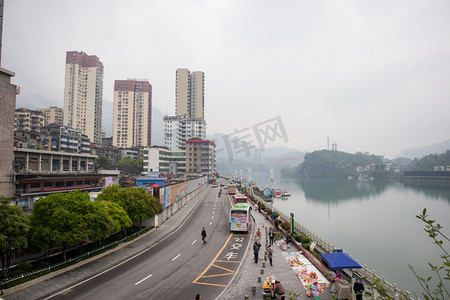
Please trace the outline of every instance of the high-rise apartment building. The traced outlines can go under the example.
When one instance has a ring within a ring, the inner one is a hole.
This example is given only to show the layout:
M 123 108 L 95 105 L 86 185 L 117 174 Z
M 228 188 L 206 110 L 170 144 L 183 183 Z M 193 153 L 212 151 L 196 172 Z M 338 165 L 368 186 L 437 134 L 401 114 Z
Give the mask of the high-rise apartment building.
M 37 109 L 37 111 L 43 112 L 45 119 L 46 126 L 47 125 L 55 123 L 59 125 L 63 125 L 63 121 L 64 113 L 62 108 L 59 108 L 55 106 L 51 106 L 53 107 Z
M 77 129 L 83 134 L 88 136 L 91 141 L 95 143 L 101 143 L 102 113 L 103 91 L 103 77 L 104 69 L 103 64 L 97 56 L 75 51 L 70 51 L 66 53 L 65 87 L 64 96 L 64 125 Z
M 191 72 L 187 69 L 179 68 L 176 72 L 176 116 L 186 115 L 190 118 L 203 119 L 204 117 L 204 72 L 199 71 Z
M 206 123 L 203 118 L 197 119 L 190 118 L 185 115 L 179 116 L 165 116 L 163 120 L 164 120 L 165 126 L 164 132 L 165 138 L 165 146 L 174 151 L 177 150 L 186 150 L 186 140 L 194 138 L 206 139 Z
M 143 146 L 146 147 L 151 146 L 151 126 L 152 104 L 152 85 L 147 81 L 132 79 L 126 80 L 116 80 L 114 87 L 114 106 L 113 129 L 113 145 L 121 148 L 139 147 Z

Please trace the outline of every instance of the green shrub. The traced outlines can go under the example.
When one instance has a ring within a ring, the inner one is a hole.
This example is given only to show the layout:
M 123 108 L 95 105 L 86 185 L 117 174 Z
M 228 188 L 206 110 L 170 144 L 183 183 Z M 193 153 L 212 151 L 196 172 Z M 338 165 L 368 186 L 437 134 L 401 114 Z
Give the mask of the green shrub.
M 308 243 L 302 243 L 302 244 L 305 249 L 310 250 L 310 245 L 312 244 Z
M 33 267 L 32 263 L 28 262 L 22 262 L 21 264 L 20 262 L 19 269 L 24 271 L 29 272 L 31 271 Z
M 278 212 L 275 211 L 274 214 L 274 218 L 278 218 L 280 216 Z
M 262 210 L 265 210 L 266 206 L 262 203 L 260 203 L 260 206 Z
M 291 226 L 290 227 L 290 223 L 286 221 L 285 221 L 281 223 L 281 226 L 284 230 L 289 231 Z
M 306 236 L 302 236 L 301 240 L 302 244 L 308 244 L 312 241 L 311 240 L 310 238 Z
M 301 236 L 298 234 L 294 234 L 293 237 L 297 242 L 301 242 Z

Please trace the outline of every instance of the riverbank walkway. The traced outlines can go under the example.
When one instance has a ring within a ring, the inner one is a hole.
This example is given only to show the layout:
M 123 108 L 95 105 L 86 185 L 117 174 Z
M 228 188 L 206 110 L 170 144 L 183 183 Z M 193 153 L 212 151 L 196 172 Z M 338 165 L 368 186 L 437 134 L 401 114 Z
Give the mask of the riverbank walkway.
M 283 250 L 275 244 L 271 247 L 274 251 L 273 256 L 273 266 L 270 266 L 269 260 L 264 260 L 266 246 L 268 246 L 269 241 L 265 236 L 267 227 L 267 232 L 273 225 L 265 216 L 262 212 L 258 213 L 257 209 L 251 210 L 255 220 L 255 227 L 252 231 L 253 236 L 255 236 L 255 231 L 259 228 L 263 235 L 261 242 L 261 248 L 259 254 L 259 259 L 257 265 L 253 260 L 253 252 L 252 243 L 248 250 L 247 254 L 241 267 L 240 271 L 229 287 L 222 293 L 220 299 L 227 300 L 245 299 L 246 295 L 249 299 L 263 299 L 263 283 L 265 275 L 270 275 L 278 279 L 286 290 L 285 299 L 291 299 L 287 292 L 291 292 L 301 295 L 296 298 L 291 295 L 293 299 L 302 300 L 313 299 L 315 298 L 306 296 L 306 291 L 303 287 L 301 282 L 298 278 L 288 262 L 282 254 Z M 330 289 L 326 287 L 324 292 L 320 294 L 320 300 L 326 300 L 332 299 Z M 299 252 L 299 250 L 292 246 L 287 252 Z M 256 286 L 255 292 L 252 292 L 252 286 Z M 257 282 L 259 277 L 262 282 Z

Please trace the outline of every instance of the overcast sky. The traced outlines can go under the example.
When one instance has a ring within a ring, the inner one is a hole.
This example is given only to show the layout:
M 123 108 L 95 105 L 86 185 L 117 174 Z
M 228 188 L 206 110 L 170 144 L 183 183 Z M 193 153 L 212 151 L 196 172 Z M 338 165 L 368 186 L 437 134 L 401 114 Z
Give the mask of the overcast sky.
M 234 132 L 279 116 L 283 122 L 289 142 L 279 138 L 273 143 L 304 151 L 312 151 L 327 148 L 327 136 L 338 143 L 338 149 L 349 152 L 364 151 L 393 158 L 403 149 L 446 141 L 450 135 L 450 1 L 299 1 L 227 1 L 77 0 L 5 0 L 2 59 L 2 67 L 17 72 L 13 82 L 21 87 L 21 94 L 17 98 L 17 107 L 35 108 L 53 106 L 63 107 L 65 60 L 66 51 L 81 51 L 98 56 L 104 65 L 104 106 L 112 107 L 114 79 L 145 78 L 153 85 L 153 105 L 165 113 L 174 114 L 175 100 L 175 72 L 178 67 L 205 72 L 205 116 L 208 134 Z M 103 125 L 111 135 L 112 122 Z

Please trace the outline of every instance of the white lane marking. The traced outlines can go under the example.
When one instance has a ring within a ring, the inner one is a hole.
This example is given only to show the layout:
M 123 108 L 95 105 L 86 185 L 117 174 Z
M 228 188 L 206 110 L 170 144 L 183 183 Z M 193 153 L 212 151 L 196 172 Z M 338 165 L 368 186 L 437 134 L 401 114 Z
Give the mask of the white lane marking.
M 211 222 L 208 224 L 211 225 L 213 223 Z
M 214 217 L 215 216 L 212 216 L 212 220 Z
M 137 285 L 144 281 L 152 276 L 152 274 L 150 274 L 150 275 L 135 283 L 135 285 Z
M 172 261 L 174 261 L 182 254 L 178 254 L 177 256 L 172 259 Z
M 215 213 L 213 210 L 213 215 Z
M 191 244 L 192 245 L 198 240 L 194 240 Z

